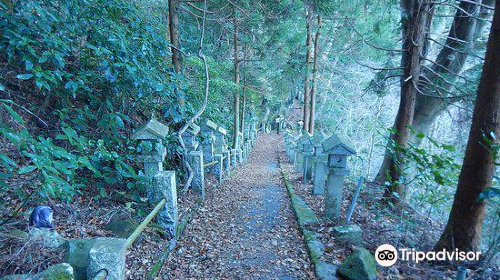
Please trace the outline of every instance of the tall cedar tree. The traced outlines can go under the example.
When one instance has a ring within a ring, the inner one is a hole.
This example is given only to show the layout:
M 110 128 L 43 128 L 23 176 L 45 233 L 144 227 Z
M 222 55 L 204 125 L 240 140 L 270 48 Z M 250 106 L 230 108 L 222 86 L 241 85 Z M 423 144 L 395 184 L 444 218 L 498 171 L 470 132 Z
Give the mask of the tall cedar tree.
M 479 195 L 491 186 L 495 165 L 495 159 L 491 151 L 491 143 L 497 143 L 500 136 L 500 0 L 496 0 L 496 5 L 483 68 L 474 108 L 471 128 L 458 184 L 448 222 L 435 248 L 437 250 L 447 249 L 451 250 L 456 248 L 461 251 L 477 251 L 479 247 L 483 222 L 485 215 L 486 200 L 480 199 Z
M 240 127 L 240 102 L 239 89 L 237 88 L 234 92 L 234 101 L 233 108 L 234 112 L 233 119 L 233 149 L 239 148 L 239 139 L 238 135 L 240 130 L 239 125 Z M 238 31 L 239 29 L 238 24 L 238 20 L 237 16 L 236 7 L 234 7 L 233 16 L 233 20 L 234 30 L 233 35 L 234 57 L 234 81 L 237 86 L 239 86 L 240 79 L 238 53 Z
M 312 34 L 311 29 L 312 13 L 312 8 L 306 5 L 306 62 L 304 82 L 303 101 L 304 102 L 303 107 L 303 126 L 302 128 L 306 133 L 309 129 L 309 113 L 310 113 L 308 108 L 309 104 L 309 90 L 310 72 L 310 68 L 312 53 L 311 46 L 312 48 Z
M 450 95 L 457 80 L 458 75 L 463 71 L 469 54 L 474 51 L 475 41 L 483 30 L 486 20 L 490 19 L 491 15 L 485 6 L 494 6 L 494 0 L 462 0 L 457 9 L 447 39 L 439 53 L 434 63 L 429 70 L 423 69 L 423 77 L 419 86 L 423 93 L 418 93 L 416 101 L 415 114 L 412 127 L 416 132 L 427 134 L 438 116 L 452 103 L 458 99 Z M 413 137 L 412 141 L 419 144 L 423 138 Z
M 170 42 L 172 46 L 171 48 L 172 54 L 172 63 L 174 66 L 175 72 L 178 73 L 180 72 L 181 66 L 179 47 L 179 31 L 178 6 L 175 0 L 168 0 L 169 9 L 168 18 L 169 26 Z
M 317 29 L 315 37 L 314 46 L 314 53 L 313 70 L 312 87 L 310 93 L 310 107 L 309 124 L 308 128 L 311 135 L 315 134 L 314 133 L 315 125 L 315 110 L 316 104 L 317 82 L 319 73 L 318 72 L 319 48 L 319 40 L 321 32 L 322 22 L 322 17 L 318 13 L 317 20 Z
M 403 76 L 400 81 L 401 87 L 401 91 L 400 103 L 398 111 L 390 138 L 390 142 L 386 150 L 383 162 L 387 162 L 387 169 L 381 171 L 384 175 L 384 181 L 387 181 L 384 197 L 391 199 L 394 203 L 399 202 L 399 198 L 403 196 L 404 182 L 401 182 L 403 166 L 403 160 L 401 154 L 391 146 L 400 147 L 406 147 L 410 132 L 409 128 L 413 121 L 417 91 L 421 71 L 424 46 L 434 9 L 431 0 L 401 0 L 402 12 L 402 22 L 403 52 L 401 60 L 401 65 L 404 70 Z

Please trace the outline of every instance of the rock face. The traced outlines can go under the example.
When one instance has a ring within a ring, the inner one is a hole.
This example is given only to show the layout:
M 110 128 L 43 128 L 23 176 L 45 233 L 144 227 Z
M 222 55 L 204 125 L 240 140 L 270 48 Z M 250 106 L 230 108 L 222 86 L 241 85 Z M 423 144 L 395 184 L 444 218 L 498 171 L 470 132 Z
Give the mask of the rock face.
M 108 277 L 105 279 L 121 280 L 125 279 L 125 269 L 126 247 L 126 239 L 110 238 L 97 238 L 92 248 L 89 253 L 89 262 L 87 270 L 88 279 L 91 279 L 100 271 L 104 269 L 108 271 Z
M 361 228 L 357 225 L 348 225 L 344 226 L 337 226 L 333 228 L 333 233 L 336 239 L 342 242 L 344 242 L 356 245 L 361 245 L 363 241 L 362 236 L 362 232 Z
M 65 263 L 60 263 L 62 264 L 57 264 L 49 267 L 44 271 L 34 275 L 13 275 L 2 278 L 2 280 L 60 280 L 74 280 L 73 272 L 73 268 L 69 264 Z
M 95 242 L 95 239 L 69 239 L 65 244 L 65 248 L 64 261 L 71 265 L 73 267 L 74 275 L 75 280 L 87 280 L 87 275 L 88 257 L 91 249 Z
M 367 250 L 363 248 L 357 248 L 339 267 L 337 271 L 338 273 L 347 279 L 352 280 L 373 280 L 377 279 L 377 276 L 375 259 L 371 253 Z

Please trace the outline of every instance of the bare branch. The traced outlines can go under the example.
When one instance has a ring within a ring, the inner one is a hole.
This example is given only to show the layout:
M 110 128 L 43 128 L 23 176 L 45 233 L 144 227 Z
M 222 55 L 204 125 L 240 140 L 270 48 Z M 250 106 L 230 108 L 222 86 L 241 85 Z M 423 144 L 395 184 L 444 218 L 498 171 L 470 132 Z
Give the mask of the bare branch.
M 180 143 L 183 150 L 183 160 L 187 170 L 188 170 L 188 177 L 184 186 L 183 192 L 186 192 L 190 188 L 193 177 L 192 167 L 190 165 L 187 159 L 188 157 L 186 148 L 184 142 L 182 138 L 182 134 L 186 131 L 189 126 L 195 122 L 204 111 L 206 107 L 208 102 L 209 88 L 209 77 L 208 66 L 206 58 L 202 51 L 203 47 L 203 43 L 205 32 L 205 22 L 207 6 L 207 0 L 203 0 L 203 11 L 202 24 L 200 30 L 201 33 L 200 36 L 198 49 L 197 56 L 203 61 L 205 73 L 205 91 L 204 100 L 202 105 L 198 111 L 185 123 L 177 133 L 178 139 Z

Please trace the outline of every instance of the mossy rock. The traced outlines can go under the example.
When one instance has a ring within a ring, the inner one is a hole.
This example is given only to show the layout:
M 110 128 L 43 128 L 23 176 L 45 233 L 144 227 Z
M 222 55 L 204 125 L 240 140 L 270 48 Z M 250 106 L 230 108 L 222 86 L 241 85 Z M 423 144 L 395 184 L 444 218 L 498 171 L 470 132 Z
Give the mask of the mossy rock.
M 3 280 L 59 280 L 74 280 L 73 269 L 70 264 L 64 263 L 60 263 L 62 264 L 57 264 L 49 267 L 45 270 L 37 274 L 33 275 L 11 275 L 0 279 Z
M 367 250 L 363 248 L 358 248 L 339 266 L 338 273 L 347 279 L 352 280 L 373 280 L 377 279 L 376 264 L 374 256 Z
M 361 228 L 357 225 L 353 225 L 335 226 L 333 229 L 333 234 L 338 241 L 344 242 L 356 245 L 362 245 L 363 241 L 362 236 L 362 232 Z
M 109 223 L 104 226 L 104 229 L 108 230 L 114 233 L 117 237 L 122 238 L 127 238 L 131 235 L 138 225 L 139 224 L 130 219 L 130 217 L 125 213 L 118 213 L 114 215 L 113 215 L 109 222 Z

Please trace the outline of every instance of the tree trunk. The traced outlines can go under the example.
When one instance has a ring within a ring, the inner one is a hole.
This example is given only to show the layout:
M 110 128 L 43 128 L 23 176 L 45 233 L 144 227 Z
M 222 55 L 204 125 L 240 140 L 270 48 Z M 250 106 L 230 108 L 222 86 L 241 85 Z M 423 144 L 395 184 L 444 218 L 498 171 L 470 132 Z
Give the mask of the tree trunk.
M 240 112 L 239 89 L 237 88 L 234 92 L 234 102 L 233 107 L 234 111 L 233 126 L 233 149 L 237 149 L 239 147 L 239 143 L 238 134 L 240 130 L 239 125 L 240 127 L 240 122 L 239 118 L 240 116 Z M 238 49 L 238 30 L 237 15 L 236 8 L 234 8 L 233 16 L 234 32 L 233 42 L 234 50 L 234 80 L 236 85 L 239 85 L 239 79 L 240 81 L 239 72 Z
M 322 20 L 321 15 L 318 15 L 317 20 L 317 31 L 315 36 L 314 49 L 313 75 L 313 83 L 310 95 L 310 105 L 309 128 L 309 133 L 314 135 L 315 123 L 315 117 L 316 95 L 317 87 L 318 71 L 319 49 L 319 39 L 321 32 L 321 28 Z
M 396 203 L 400 200 L 393 193 L 397 193 L 399 197 L 403 197 L 404 184 L 401 180 L 404 163 L 401 154 L 394 150 L 392 146 L 406 147 L 409 136 L 409 127 L 413 121 L 417 91 L 417 87 L 419 80 L 425 39 L 428 33 L 428 22 L 432 20 L 433 6 L 430 0 L 402 0 L 402 11 L 403 47 L 404 51 L 401 60 L 401 65 L 404 69 L 403 77 L 401 79 L 401 92 L 400 103 L 398 111 L 390 138 L 390 142 L 385 152 L 384 161 L 387 165 L 387 169 L 381 169 L 379 173 L 386 188 L 384 196 Z
M 169 0 L 168 2 L 169 6 L 169 10 L 168 17 L 169 26 L 170 42 L 173 47 L 171 47 L 172 55 L 172 64 L 174 65 L 174 69 L 176 73 L 180 73 L 181 65 L 179 47 L 179 29 L 178 8 L 176 0 Z
M 304 82 L 303 103 L 304 101 L 303 108 L 303 130 L 308 132 L 309 124 L 309 85 L 310 75 L 311 53 L 312 38 L 311 29 L 312 11 L 310 11 L 310 7 L 306 7 L 306 34 L 307 32 L 306 39 L 306 65 Z
M 430 128 L 440 114 L 450 105 L 454 100 L 432 97 L 438 95 L 445 97 L 449 97 L 458 74 L 463 71 L 468 54 L 473 50 L 474 42 L 482 31 L 482 27 L 484 27 L 484 22 L 475 17 L 479 17 L 485 20 L 491 16 L 484 7 L 480 8 L 478 4 L 483 4 L 489 6 L 494 6 L 494 0 L 469 0 L 465 1 L 461 1 L 457 10 L 444 47 L 440 51 L 436 59 L 436 63 L 431 66 L 432 71 L 423 71 L 424 76 L 421 81 L 420 88 L 425 94 L 418 93 L 417 96 L 414 119 L 412 127 L 417 132 L 428 134 Z M 412 137 L 412 142 L 419 144 L 423 138 Z M 445 78 L 448 82 L 444 81 L 440 76 Z
M 436 246 L 436 250 L 446 249 L 451 250 L 456 248 L 460 251 L 477 251 L 479 248 L 483 221 L 485 216 L 486 201 L 478 199 L 479 194 L 491 186 L 494 169 L 494 158 L 490 148 L 491 143 L 497 143 L 500 136 L 500 9 L 499 0 L 497 0 L 482 73 L 475 103 L 471 128 L 456 193 L 448 222 Z
M 240 132 L 243 133 L 245 125 L 246 102 L 246 84 L 247 78 L 246 73 L 247 75 L 246 67 L 246 63 L 248 51 L 248 45 L 246 42 L 244 45 L 244 53 L 243 57 L 244 69 L 243 74 L 244 76 L 242 90 L 242 95 L 240 123 Z

